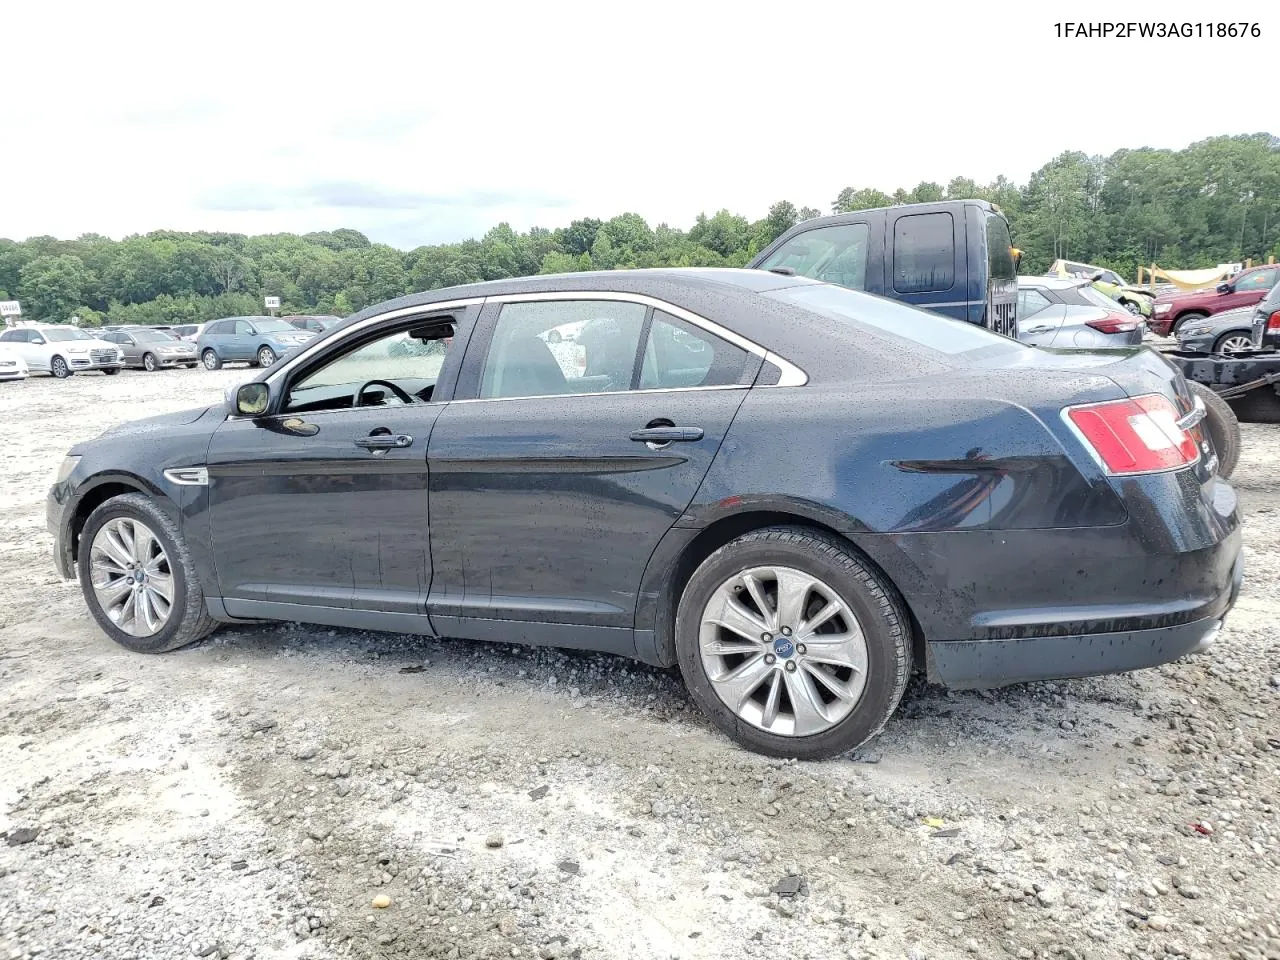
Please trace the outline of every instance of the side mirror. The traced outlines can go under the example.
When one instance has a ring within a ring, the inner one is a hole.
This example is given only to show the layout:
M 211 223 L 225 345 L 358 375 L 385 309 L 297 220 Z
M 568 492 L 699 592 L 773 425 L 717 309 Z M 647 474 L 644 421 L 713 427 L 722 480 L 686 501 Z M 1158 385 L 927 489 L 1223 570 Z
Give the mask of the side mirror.
M 31 343 L 38 345 L 42 345 L 46 344 L 46 340 L 41 336 L 37 335 L 32 339 Z
M 1231 292 L 1232 288 L 1230 282 L 1222 282 L 1216 288 L 1216 292 L 1219 294 L 1225 294 Z
M 260 416 L 266 413 L 269 401 L 269 387 L 264 383 L 256 382 L 239 385 L 235 395 L 235 409 L 237 414 L 241 416 L 252 417 Z

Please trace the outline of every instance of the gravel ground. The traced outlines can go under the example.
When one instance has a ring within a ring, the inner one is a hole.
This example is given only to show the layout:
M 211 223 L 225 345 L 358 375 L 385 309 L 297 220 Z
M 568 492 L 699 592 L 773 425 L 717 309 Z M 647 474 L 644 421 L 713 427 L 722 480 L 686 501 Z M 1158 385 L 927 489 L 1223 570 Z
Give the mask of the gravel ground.
M 0 933 L 0 957 L 394 958 L 398 957 L 767 958 L 1123 957 L 1280 958 L 1280 482 L 1280 427 L 1248 424 L 1236 483 L 1245 508 L 1247 577 L 1241 600 L 1211 654 L 1126 676 L 954 694 L 915 681 L 888 730 L 857 758 L 810 764 L 768 761 L 734 747 L 697 714 L 673 675 L 612 657 L 285 625 L 222 629 L 197 647 L 160 657 L 133 656 L 109 642 L 89 618 L 77 588 L 53 574 L 42 503 L 64 449 L 117 421 L 213 401 L 245 372 L 234 370 L 92 375 L 0 385 L 0 512 Z

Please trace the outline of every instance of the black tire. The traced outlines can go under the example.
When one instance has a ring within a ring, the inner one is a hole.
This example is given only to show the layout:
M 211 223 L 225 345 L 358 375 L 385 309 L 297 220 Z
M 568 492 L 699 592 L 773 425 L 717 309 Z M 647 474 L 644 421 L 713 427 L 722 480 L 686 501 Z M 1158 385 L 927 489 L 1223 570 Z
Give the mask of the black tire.
M 117 368 L 108 368 L 103 370 L 103 373 L 108 376 L 112 376 L 118 374 L 121 368 L 115 367 Z
M 720 730 L 747 749 L 769 756 L 812 760 L 832 758 L 857 748 L 880 732 L 901 701 L 911 671 L 912 640 L 907 612 L 895 588 L 839 538 L 816 530 L 795 526 L 775 526 L 747 533 L 713 552 L 695 571 L 680 596 L 675 625 L 677 655 L 681 674 L 695 702 Z M 739 718 L 716 694 L 698 651 L 702 612 L 719 585 L 749 567 L 770 564 L 787 565 L 819 578 L 836 590 L 858 619 L 868 647 L 868 672 L 861 698 L 848 716 L 820 734 L 792 737 L 769 733 Z
M 206 349 L 200 357 L 204 367 L 208 370 L 213 371 L 219 370 L 222 366 L 222 362 L 214 350 L 210 349 Z
M 163 653 L 197 642 L 216 628 L 217 624 L 209 615 L 190 555 L 173 520 L 145 494 L 128 494 L 105 501 L 90 514 L 81 533 L 78 561 L 78 578 L 89 610 L 105 633 L 118 644 L 135 653 Z M 117 627 L 100 605 L 92 586 L 89 550 L 99 529 L 109 521 L 120 517 L 126 517 L 144 524 L 161 543 L 169 559 L 169 569 L 174 581 L 174 599 L 169 618 L 161 630 L 149 637 L 135 637 Z
M 1280 423 L 1280 396 L 1273 387 L 1265 386 L 1254 389 L 1229 402 L 1240 421 L 1273 424 Z
M 55 355 L 51 360 L 51 372 L 54 377 L 60 379 L 64 379 L 72 375 L 72 371 L 64 358 Z
M 1237 416 L 1229 404 L 1208 386 L 1192 381 L 1187 383 L 1193 394 L 1200 397 L 1206 408 L 1205 429 L 1219 459 L 1218 474 L 1225 479 L 1229 478 L 1238 464 L 1241 448 L 1241 433 Z
M 148 372 L 155 372 L 158 368 L 158 364 L 154 355 L 149 352 L 143 355 L 142 362 L 143 368 Z
M 1189 312 L 1183 314 L 1176 319 L 1170 330 L 1169 337 L 1176 337 L 1179 331 L 1185 323 L 1206 319 L 1208 314 L 1201 312 Z
M 273 365 L 278 358 L 274 351 L 268 345 L 264 345 L 255 353 L 255 364 L 259 367 L 269 367 Z

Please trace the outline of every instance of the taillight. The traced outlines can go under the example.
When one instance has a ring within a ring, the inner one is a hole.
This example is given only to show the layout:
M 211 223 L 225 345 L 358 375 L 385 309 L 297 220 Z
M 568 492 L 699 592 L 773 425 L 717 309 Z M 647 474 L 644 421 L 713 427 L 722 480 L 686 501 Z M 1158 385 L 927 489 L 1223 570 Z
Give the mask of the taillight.
M 1280 331 L 1280 310 L 1272 313 L 1268 321 L 1266 328 L 1268 332 L 1273 332 Z
M 1100 319 L 1086 322 L 1087 326 L 1104 333 L 1109 334 L 1132 332 L 1138 328 L 1140 320 L 1128 314 L 1120 315 L 1113 314 Z
M 1118 475 L 1150 473 L 1179 468 L 1196 462 L 1199 457 L 1197 442 L 1190 432 L 1179 425 L 1179 412 L 1164 395 L 1152 394 L 1126 399 L 1064 408 L 1063 413 L 1078 434 L 1092 449 L 1109 474 Z

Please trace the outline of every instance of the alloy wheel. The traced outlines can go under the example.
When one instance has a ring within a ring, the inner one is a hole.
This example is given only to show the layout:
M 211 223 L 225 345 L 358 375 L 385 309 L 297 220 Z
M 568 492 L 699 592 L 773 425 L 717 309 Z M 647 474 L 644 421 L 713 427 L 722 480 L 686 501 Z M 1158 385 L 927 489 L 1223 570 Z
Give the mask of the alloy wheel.
M 91 581 L 97 602 L 109 619 L 124 632 L 136 637 L 149 637 L 159 632 L 169 620 L 174 603 L 174 578 L 168 555 L 156 535 L 141 521 L 126 516 L 108 520 L 95 534 L 89 556 Z
M 59 378 L 66 378 L 70 372 L 69 368 L 65 360 L 61 357 L 54 357 L 51 364 L 51 371 L 54 377 Z
M 257 355 L 259 365 L 263 367 L 270 367 L 276 360 L 276 356 L 272 350 L 268 347 L 264 346 L 260 350 Z
M 218 359 L 215 353 L 211 350 L 206 350 L 202 356 L 202 361 L 207 370 L 214 370 L 218 369 Z
M 146 354 L 143 360 L 143 364 L 146 371 L 150 372 L 154 372 L 156 368 L 156 361 L 152 354 Z
M 850 604 L 823 580 L 789 566 L 766 566 L 747 569 L 720 584 L 705 606 L 700 623 L 699 650 L 704 671 L 719 699 L 742 720 L 774 735 L 802 737 L 822 733 L 844 720 L 859 703 L 866 685 L 869 655 L 867 641 Z
M 1232 335 L 1222 340 L 1219 345 L 1218 352 L 1224 355 L 1229 355 L 1253 350 L 1253 344 L 1251 338 L 1243 335 Z

